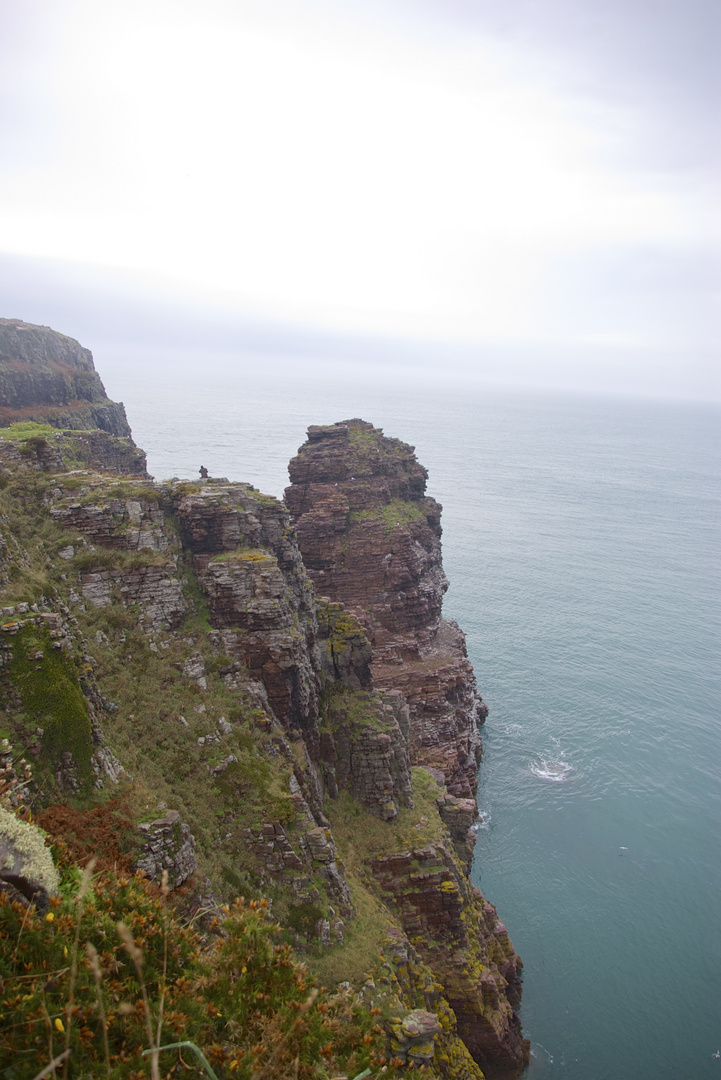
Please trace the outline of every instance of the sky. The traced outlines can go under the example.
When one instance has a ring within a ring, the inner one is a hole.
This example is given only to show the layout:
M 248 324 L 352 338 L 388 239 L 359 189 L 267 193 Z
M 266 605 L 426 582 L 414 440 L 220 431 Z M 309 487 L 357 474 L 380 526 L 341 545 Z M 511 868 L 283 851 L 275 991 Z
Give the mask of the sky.
M 721 400 L 719 349 L 719 133 L 721 6 L 714 0 L 395 0 L 23 0 L 0 0 L 0 314 L 53 326 L 93 349 L 102 373 L 102 351 L 155 363 L 211 352 L 230 361 L 248 352 L 276 361 L 415 367 L 445 380 L 455 376 L 528 385 L 559 385 Z

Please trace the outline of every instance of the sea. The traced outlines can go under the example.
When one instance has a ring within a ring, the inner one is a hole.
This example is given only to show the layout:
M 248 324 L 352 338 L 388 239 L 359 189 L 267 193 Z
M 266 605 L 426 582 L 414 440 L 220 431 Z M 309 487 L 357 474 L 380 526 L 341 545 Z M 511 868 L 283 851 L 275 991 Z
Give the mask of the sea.
M 473 879 L 497 908 L 525 965 L 521 1020 L 533 1047 L 527 1080 L 721 1080 L 721 412 L 718 405 L 443 382 L 427 373 L 330 365 L 212 357 L 178 366 L 119 359 L 101 367 L 110 396 L 124 400 L 133 431 L 156 478 L 197 477 L 199 466 L 281 497 L 287 478 L 287 462 L 304 440 L 307 425 L 360 417 L 413 445 L 429 473 L 428 492 L 443 504 L 443 561 L 450 584 L 444 611 L 465 629 L 480 689 L 489 707 L 478 795 L 480 808 Z

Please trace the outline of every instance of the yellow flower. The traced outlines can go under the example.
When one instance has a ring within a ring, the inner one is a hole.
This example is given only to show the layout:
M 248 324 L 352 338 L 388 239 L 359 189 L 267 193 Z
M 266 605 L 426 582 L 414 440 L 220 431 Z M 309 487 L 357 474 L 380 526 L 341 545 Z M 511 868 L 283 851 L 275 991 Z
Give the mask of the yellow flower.
M 63 946 L 63 954 L 64 958 L 67 958 L 68 956 L 68 951 L 67 946 Z
M 65 1030 L 62 1020 L 60 1018 L 56 1018 L 54 1022 L 55 1027 L 58 1032 L 64 1032 Z
M 45 921 L 52 922 L 54 919 L 54 913 L 50 912 L 48 912 L 45 917 Z

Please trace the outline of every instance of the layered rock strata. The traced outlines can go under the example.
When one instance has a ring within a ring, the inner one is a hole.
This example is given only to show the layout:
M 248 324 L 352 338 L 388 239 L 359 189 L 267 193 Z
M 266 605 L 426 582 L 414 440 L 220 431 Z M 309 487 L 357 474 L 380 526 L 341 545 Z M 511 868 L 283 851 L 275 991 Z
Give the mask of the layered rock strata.
M 385 957 L 368 954 L 367 963 L 381 973 L 362 990 L 393 1007 L 387 1035 L 395 1057 L 449 1080 L 481 1080 L 481 1066 L 518 1074 L 526 1053 L 514 1012 L 520 963 L 493 908 L 472 889 L 463 870 L 470 866 L 479 701 L 459 630 L 442 619 L 443 573 L 440 558 L 440 506 L 425 496 L 425 473 L 408 447 L 355 420 L 310 441 L 330 448 L 331 475 L 348 472 L 345 481 L 307 479 L 308 513 L 297 518 L 317 566 L 306 569 L 287 508 L 248 485 L 220 480 L 159 484 L 75 468 L 69 473 L 64 435 L 0 446 L 5 482 L 0 502 L 18 516 L 0 538 L 1 589 L 31 566 L 38 581 L 47 565 L 56 617 L 43 600 L 4 606 L 0 702 L 38 764 L 52 767 L 56 790 L 81 798 L 87 789 L 123 776 L 116 750 L 146 789 L 152 824 L 145 826 L 139 865 L 156 880 L 167 869 L 175 887 L 198 865 L 220 890 L 223 881 L 270 896 L 299 948 L 341 949 L 355 932 L 354 909 L 373 904 L 373 919 L 393 938 Z M 350 839 L 342 832 L 345 814 L 358 824 Z M 327 596 L 319 600 L 311 576 Z
M 349 791 L 367 811 L 385 821 L 394 821 L 402 807 L 413 807 L 408 734 L 408 709 L 400 695 L 389 695 L 386 700 L 374 693 L 346 694 L 336 692 L 324 707 L 324 723 L 321 729 L 319 753 L 325 782 L 331 798 L 337 797 L 339 788 Z
M 474 674 L 466 653 L 464 634 L 454 622 L 442 618 L 442 599 L 447 587 L 441 556 L 440 504 L 425 495 L 427 472 L 416 460 L 414 448 L 384 434 L 367 422 L 356 419 L 325 427 L 309 427 L 307 441 L 289 465 L 290 484 L 284 498 L 293 518 L 304 562 L 318 593 L 344 605 L 362 623 L 372 646 L 372 673 L 376 687 L 401 691 L 411 711 L 411 744 L 413 761 L 441 771 L 452 796 L 475 798 L 477 766 L 482 751 L 477 728 L 487 711 L 477 692 Z
M 0 426 L 4 427 L 20 421 L 33 421 L 61 428 L 89 429 L 98 428 L 117 436 L 131 436 L 123 404 L 108 400 L 103 384 L 95 369 L 91 352 L 73 339 L 45 327 L 26 323 L 18 319 L 0 319 Z
M 142 479 L 150 479 L 146 469 L 146 454 L 136 446 L 130 437 L 114 436 L 101 430 L 81 431 L 66 430 L 50 431 L 46 424 L 37 429 L 41 434 L 32 434 L 30 425 L 26 437 L 14 443 L 0 427 L 0 467 L 12 469 L 23 463 L 29 463 L 37 466 L 46 472 L 59 472 L 90 469 L 100 472 Z
M 469 882 L 450 845 L 442 840 L 427 845 L 376 858 L 370 866 L 390 904 L 399 914 L 404 932 L 437 978 L 456 1017 L 459 1033 L 474 1058 L 488 1075 L 496 1071 L 517 1073 L 527 1064 L 529 1048 L 522 1035 L 514 1007 L 520 999 L 520 979 L 521 963 L 494 908 Z
M 308 572 L 325 605 L 339 607 L 363 626 L 372 647 L 370 670 L 375 684 L 401 721 L 395 743 L 404 735 L 414 763 L 423 765 L 436 783 L 436 806 L 445 827 L 423 846 L 406 845 L 400 850 L 373 858 L 369 865 L 410 942 L 433 973 L 455 1015 L 459 1034 L 475 1059 L 488 1074 L 521 1072 L 528 1060 L 528 1044 L 523 1040 L 515 1008 L 520 996 L 521 963 L 495 910 L 468 881 L 475 837 L 471 827 L 477 816 L 476 777 L 481 748 L 478 727 L 488 713 L 478 694 L 463 635 L 457 625 L 442 618 L 442 599 L 447 587 L 441 559 L 440 505 L 425 495 L 427 473 L 415 458 L 414 449 L 358 419 L 326 427 L 310 427 L 307 441 L 289 467 L 291 483 L 285 494 Z M 393 731 L 363 716 L 362 733 L 357 730 L 353 712 L 361 707 L 357 693 L 345 710 L 342 697 L 325 703 L 324 714 L 329 730 L 321 735 L 321 757 L 326 783 L 332 796 L 337 785 L 349 789 L 370 812 L 393 821 L 400 805 L 412 805 L 410 791 L 393 789 L 391 766 Z M 381 800 L 374 807 L 369 791 Z
M 210 624 L 221 632 L 222 649 L 262 681 L 275 716 L 285 726 L 311 727 L 317 714 L 320 676 L 316 645 L 317 625 L 312 587 L 290 528 L 287 511 L 277 500 L 264 496 L 249 485 L 213 480 L 201 485 L 169 485 L 165 491 L 178 521 L 182 543 L 208 601 Z
M 141 870 L 152 880 L 158 882 L 162 881 L 163 871 L 167 872 L 169 888 L 175 889 L 185 882 L 198 869 L 194 851 L 196 843 L 188 825 L 183 822 L 178 811 L 170 810 L 164 817 L 148 823 L 141 823 L 138 827 L 143 836 L 143 848 L 141 856 L 135 863 L 137 869 Z

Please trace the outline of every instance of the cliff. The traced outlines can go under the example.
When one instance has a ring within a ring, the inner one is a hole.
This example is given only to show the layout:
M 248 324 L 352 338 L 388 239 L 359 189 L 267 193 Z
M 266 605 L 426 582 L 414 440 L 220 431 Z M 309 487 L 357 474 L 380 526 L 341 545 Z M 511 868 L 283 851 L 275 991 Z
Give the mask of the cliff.
M 308 440 L 288 466 L 291 482 L 284 497 L 293 519 L 303 560 L 318 593 L 345 605 L 362 623 L 372 646 L 372 672 L 376 686 L 401 691 L 411 710 L 411 745 L 414 762 L 440 772 L 452 796 L 475 799 L 478 763 L 482 750 L 477 728 L 486 715 L 467 656 L 464 635 L 455 623 L 442 618 L 442 600 L 447 587 L 441 556 L 441 506 L 425 494 L 427 473 L 414 456 L 414 448 L 389 437 L 365 421 L 352 420 L 325 427 L 309 427 Z
M 322 984 L 336 988 L 348 1016 L 328 1028 L 327 1061 L 350 1039 L 349 1077 L 366 1066 L 396 1074 L 422 1064 L 430 1077 L 478 1080 L 484 1075 L 519 1075 L 529 1055 L 515 1012 L 521 964 L 494 909 L 468 881 L 479 702 L 460 631 L 441 617 L 440 507 L 425 496 L 425 473 L 408 447 L 355 420 L 310 442 L 331 452 L 339 482 L 301 475 L 305 449 L 291 465 L 290 509 L 248 485 L 220 479 L 157 484 L 146 478 L 143 460 L 122 454 L 113 436 L 102 432 L 34 434 L 28 425 L 8 429 L 0 443 L 0 724 L 8 743 L 0 777 L 15 775 L 36 819 L 82 863 L 93 853 L 105 867 L 133 866 L 157 882 L 165 869 L 181 918 L 211 930 L 225 903 L 240 895 L 271 906 L 282 937 Z M 246 1025 L 227 1022 L 218 1035 L 218 1061 L 240 1061 Z M 319 1044 L 287 1065 L 302 1076 L 318 1076 Z M 135 473 L 111 472 L 107 466 L 115 451 Z M 356 429 L 374 451 L 353 457 Z M 349 509 L 335 514 L 323 504 L 344 499 Z M 342 565 L 343 545 L 358 556 Z M 33 1077 L 44 1061 L 27 1059 Z M 99 1022 L 87 1009 L 86 1029 Z
M 48 424 L 56 428 L 83 429 L 100 429 L 116 436 L 130 437 L 131 433 L 123 405 L 109 400 L 101 380 L 95 370 L 91 352 L 73 339 L 41 326 L 26 323 L 18 319 L 0 319 L 0 428 L 24 421 Z

